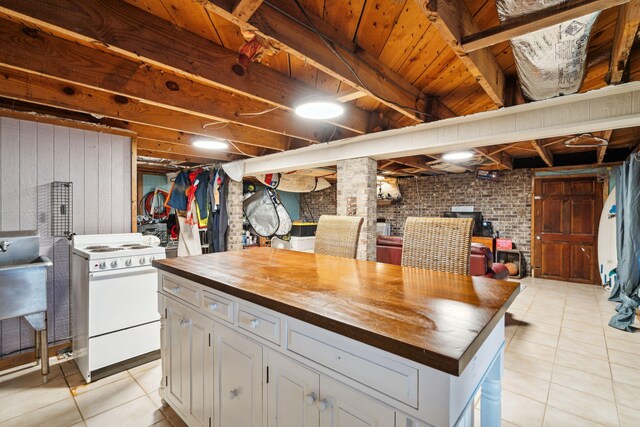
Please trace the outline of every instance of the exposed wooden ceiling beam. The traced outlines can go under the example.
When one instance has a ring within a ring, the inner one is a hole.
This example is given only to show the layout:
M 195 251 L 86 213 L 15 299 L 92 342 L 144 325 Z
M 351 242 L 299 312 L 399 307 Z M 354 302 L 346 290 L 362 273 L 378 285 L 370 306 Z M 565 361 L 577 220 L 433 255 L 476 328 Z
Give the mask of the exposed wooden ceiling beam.
M 263 2 L 263 0 L 237 0 L 232 8 L 232 13 L 235 17 L 244 22 L 248 21 L 255 12 L 260 6 Z
M 512 19 L 492 28 L 466 35 L 462 39 L 462 48 L 466 53 L 477 51 L 520 36 L 592 13 L 620 5 L 630 0 L 568 0 L 568 1 L 522 16 Z
M 361 98 L 368 95 L 366 93 L 356 90 L 350 89 L 352 90 L 345 90 L 336 94 L 335 97 L 336 101 L 343 103 L 350 102 Z
M 225 153 L 209 151 L 182 144 L 174 144 L 145 139 L 138 136 L 137 140 L 138 146 L 138 150 L 142 149 L 166 154 L 167 153 L 181 155 L 188 157 L 209 158 L 214 160 L 229 161 L 237 157 L 236 155 Z
M 604 157 L 606 153 L 607 148 L 612 136 L 613 130 L 607 130 L 603 132 L 602 138 L 606 139 L 607 141 L 607 145 L 604 145 L 600 147 L 598 147 L 597 154 L 597 163 L 599 164 L 603 163 Z
M 412 157 L 404 157 L 391 159 L 396 163 L 397 163 L 414 168 L 430 172 L 436 174 L 445 174 L 445 172 L 434 169 L 428 164 L 428 160 L 421 156 L 416 156 Z
M 499 166 L 510 170 L 513 169 L 513 160 L 511 156 L 503 151 L 496 153 L 492 154 L 489 149 L 491 147 L 477 147 L 473 149 L 483 156 L 490 160 L 494 162 Z
M 553 167 L 553 153 L 538 140 L 532 140 L 531 143 L 533 147 L 537 152 L 542 159 L 549 167 Z
M 346 40 L 334 30 L 326 29 L 328 25 L 310 11 L 305 13 L 313 21 L 313 27 L 306 18 L 292 2 L 265 1 L 262 5 L 247 22 L 240 21 L 233 15 L 223 0 L 192 0 L 197 4 L 203 4 L 210 11 L 240 26 L 243 30 L 253 32 L 273 42 L 290 54 L 303 60 L 331 76 L 365 93 L 385 105 L 418 122 L 424 121 L 411 109 L 422 111 L 421 107 L 424 96 L 421 91 L 368 53 L 353 46 L 353 42 Z M 314 26 L 322 34 L 322 38 L 313 30 Z M 349 66 L 339 58 L 336 52 L 350 64 Z M 299 20 L 291 17 L 300 16 Z
M 448 1 L 438 0 L 416 0 L 426 15 L 448 45 L 455 53 L 491 99 L 498 107 L 505 106 L 505 76 L 492 52 L 487 48 L 468 53 L 462 48 L 461 41 L 465 36 L 478 32 L 479 28 L 475 22 L 464 0 L 452 0 Z
M 165 72 L 155 67 L 124 59 L 106 52 L 94 49 L 35 30 L 22 31 L 25 27 L 13 22 L 0 20 L 0 64 L 28 72 L 39 74 L 101 90 L 105 90 L 159 106 L 190 114 L 197 114 L 212 121 L 227 121 L 320 143 L 332 132 L 333 126 L 323 123 L 319 125 L 300 120 L 292 112 L 279 109 L 274 110 L 271 105 Z M 338 129 L 334 138 L 338 139 L 355 134 Z M 264 112 L 268 113 L 254 116 L 244 114 Z
M 236 125 L 221 127 L 217 125 L 207 126 L 210 122 L 203 118 L 144 104 L 134 100 L 104 92 L 72 85 L 38 76 L 25 74 L 14 70 L 0 68 L 0 96 L 28 102 L 82 112 L 89 114 L 134 122 L 206 136 L 234 141 L 239 149 L 248 155 L 259 155 L 262 151 L 261 147 L 279 150 L 285 150 L 289 142 L 287 137 Z
M 608 84 L 617 84 L 621 82 L 631 49 L 637 34 L 640 23 L 640 0 L 633 0 L 620 7 L 614 37 L 610 63 L 610 69 L 607 78 Z
M 109 51 L 121 56 L 167 69 L 193 80 L 256 99 L 291 111 L 301 98 L 315 96 L 326 96 L 327 94 L 275 70 L 257 63 L 251 63 L 243 76 L 236 75 L 230 68 L 237 62 L 237 52 L 227 49 L 193 33 L 180 29 L 158 17 L 122 1 L 107 2 L 100 0 L 3 0 L 0 4 L 0 16 L 36 27 L 61 37 L 92 47 Z M 368 112 L 349 105 L 346 114 L 328 122 L 358 133 L 365 133 L 367 128 Z
M 184 155 L 180 154 L 172 153 L 161 152 L 143 149 L 138 149 L 137 154 L 139 156 L 152 157 L 161 159 L 165 159 L 174 160 L 182 162 L 190 162 L 198 164 L 205 164 L 212 163 L 218 161 L 217 159 L 208 157 L 197 157 Z

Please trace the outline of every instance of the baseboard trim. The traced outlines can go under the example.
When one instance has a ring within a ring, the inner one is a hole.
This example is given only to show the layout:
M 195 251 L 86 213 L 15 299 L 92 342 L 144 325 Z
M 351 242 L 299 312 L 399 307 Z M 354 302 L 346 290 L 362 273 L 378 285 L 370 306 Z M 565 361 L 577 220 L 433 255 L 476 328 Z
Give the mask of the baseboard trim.
M 35 353 L 35 349 L 27 352 L 15 355 L 0 359 L 0 371 L 12 368 L 30 363 L 36 362 Z M 63 343 L 49 346 L 48 351 L 49 357 L 56 356 L 60 351 L 71 347 L 71 341 Z

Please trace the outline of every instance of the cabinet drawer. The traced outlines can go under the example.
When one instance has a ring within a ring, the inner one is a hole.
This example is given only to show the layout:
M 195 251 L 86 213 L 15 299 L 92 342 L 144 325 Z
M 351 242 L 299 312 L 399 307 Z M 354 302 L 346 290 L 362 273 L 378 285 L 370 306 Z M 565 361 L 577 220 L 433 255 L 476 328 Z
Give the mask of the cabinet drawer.
M 243 329 L 276 344 L 280 344 L 280 319 L 245 306 L 240 305 L 238 311 L 238 326 Z
M 206 313 L 212 315 L 229 322 L 233 324 L 234 314 L 234 310 L 233 301 L 215 294 L 210 293 L 205 291 L 203 295 L 203 307 Z
M 297 330 L 295 325 L 289 325 L 287 348 L 290 351 L 322 365 L 414 408 L 418 408 L 418 369 L 401 363 L 397 361 L 373 354 L 365 354 L 366 348 L 357 355 L 333 346 L 341 344 L 338 340 L 322 337 L 310 336 L 308 332 Z M 324 342 L 324 338 L 329 342 L 334 345 Z
M 167 276 L 163 276 L 162 283 L 162 290 L 167 293 L 199 308 L 201 295 L 199 290 L 196 286 L 186 283 L 181 280 L 175 280 Z

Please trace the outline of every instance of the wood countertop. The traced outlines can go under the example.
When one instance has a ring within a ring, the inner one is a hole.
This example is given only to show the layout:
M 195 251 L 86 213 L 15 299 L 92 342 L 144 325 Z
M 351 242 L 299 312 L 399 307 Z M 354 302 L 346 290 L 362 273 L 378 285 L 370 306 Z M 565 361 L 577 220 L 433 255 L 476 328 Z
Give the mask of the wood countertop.
M 393 265 L 269 248 L 256 248 L 245 250 L 153 261 L 155 267 L 300 320 L 456 376 L 460 375 L 511 304 L 519 292 L 519 283 L 402 267 Z

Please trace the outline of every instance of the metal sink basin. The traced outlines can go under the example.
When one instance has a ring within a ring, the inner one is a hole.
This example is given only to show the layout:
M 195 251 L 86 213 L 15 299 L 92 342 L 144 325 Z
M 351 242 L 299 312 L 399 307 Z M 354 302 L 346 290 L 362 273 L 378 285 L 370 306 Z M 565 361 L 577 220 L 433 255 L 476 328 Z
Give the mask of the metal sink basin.
M 47 324 L 46 314 L 47 308 L 47 268 L 52 266 L 52 262 L 46 257 L 39 255 L 39 239 L 37 231 L 18 231 L 14 232 L 0 232 L 0 320 L 18 317 L 23 317 L 36 330 L 36 357 L 41 358 L 43 374 L 48 374 Z

